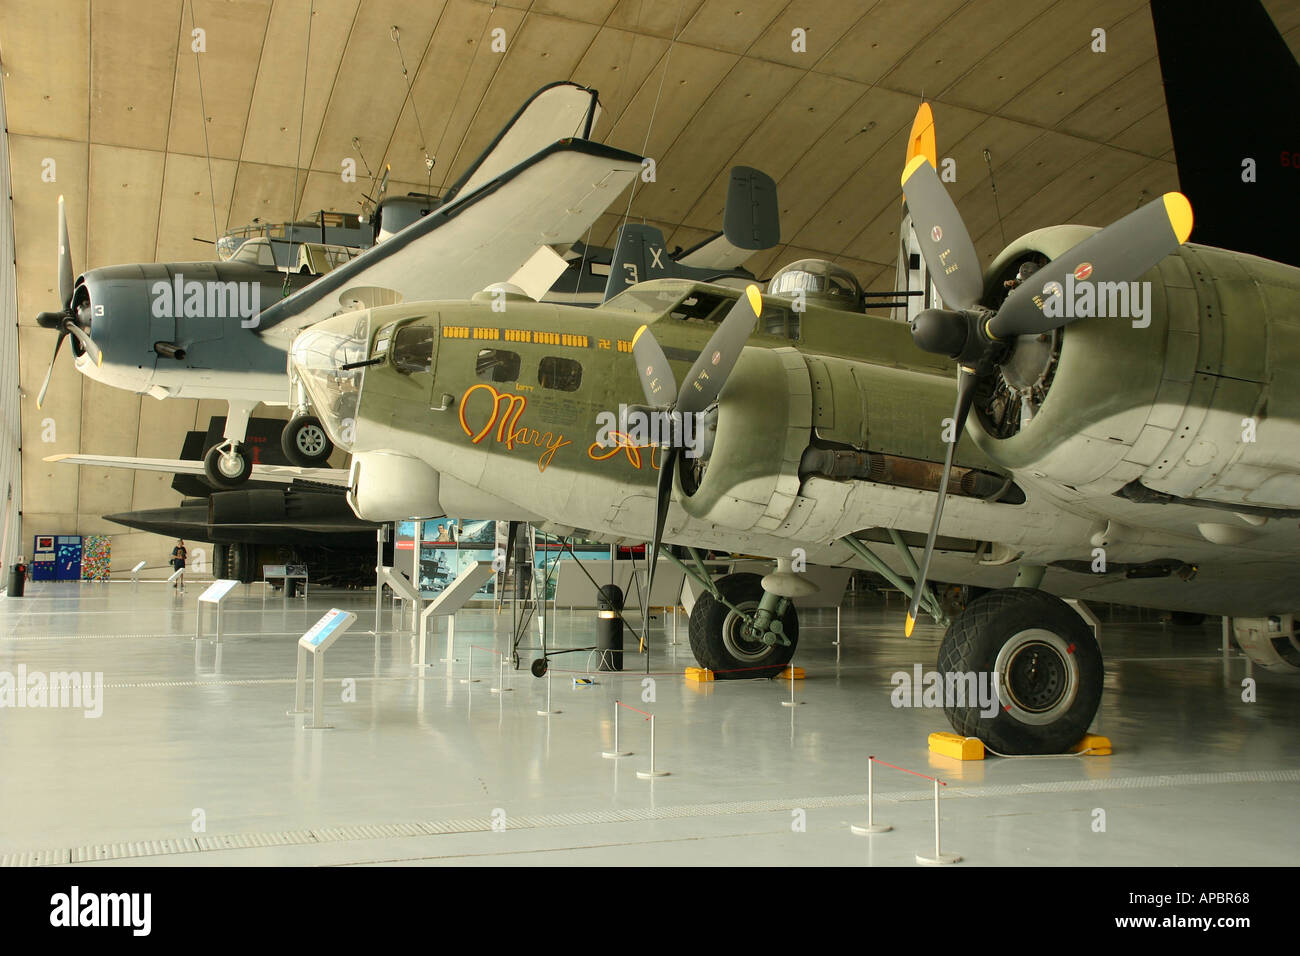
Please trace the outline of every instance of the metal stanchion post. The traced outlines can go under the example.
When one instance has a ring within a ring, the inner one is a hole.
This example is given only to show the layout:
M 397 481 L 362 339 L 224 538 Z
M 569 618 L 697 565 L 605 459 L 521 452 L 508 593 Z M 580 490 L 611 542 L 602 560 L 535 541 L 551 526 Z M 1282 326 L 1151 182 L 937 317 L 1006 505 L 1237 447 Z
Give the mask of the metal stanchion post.
M 782 706 L 790 707 L 794 707 L 801 703 L 795 700 L 795 677 L 794 666 L 791 664 L 786 664 L 789 673 L 789 677 L 791 688 L 791 697 L 789 701 L 782 701 Z
M 928 857 L 918 853 L 916 859 L 918 863 L 930 865 L 951 864 L 961 860 L 961 856 L 954 853 L 942 853 L 940 846 L 940 781 L 935 778 L 934 785 L 935 837 L 935 849 L 933 857 Z
M 652 714 L 649 719 L 650 721 L 650 765 L 648 771 L 637 771 L 637 777 L 644 779 L 665 776 L 669 775 L 669 772 L 655 769 L 655 719 Z
M 474 645 L 470 645 L 468 654 L 466 676 L 459 681 L 466 684 L 475 682 L 479 681 L 472 676 L 472 665 Z
M 538 710 L 537 713 L 540 716 L 548 716 L 563 712 L 559 710 L 553 710 L 551 707 L 551 674 L 548 667 L 546 678 L 546 706 L 544 710 Z
M 893 826 L 885 824 L 876 824 L 874 820 L 873 805 L 874 800 L 873 785 L 873 769 L 874 757 L 870 756 L 868 760 L 868 819 L 865 826 L 855 825 L 850 826 L 851 832 L 858 835 L 865 835 L 873 833 L 884 832 L 891 830 Z
M 505 655 L 500 655 L 499 662 L 499 667 L 498 686 L 490 688 L 491 693 L 498 693 L 510 692 L 514 688 L 506 687 L 504 678 L 505 670 Z
M 630 755 L 631 752 L 619 750 L 619 700 L 614 701 L 614 741 L 612 750 L 602 752 L 602 756 L 606 758 L 615 758 Z

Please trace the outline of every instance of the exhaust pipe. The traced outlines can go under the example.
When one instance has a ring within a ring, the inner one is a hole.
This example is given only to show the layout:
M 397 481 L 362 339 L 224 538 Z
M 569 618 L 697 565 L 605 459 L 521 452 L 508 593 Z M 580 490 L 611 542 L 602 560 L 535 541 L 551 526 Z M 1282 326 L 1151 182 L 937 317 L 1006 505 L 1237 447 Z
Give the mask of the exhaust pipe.
M 154 343 L 153 347 L 155 352 L 162 357 L 171 358 L 180 361 L 184 361 L 186 357 L 186 350 L 176 344 L 163 341 L 159 341 Z

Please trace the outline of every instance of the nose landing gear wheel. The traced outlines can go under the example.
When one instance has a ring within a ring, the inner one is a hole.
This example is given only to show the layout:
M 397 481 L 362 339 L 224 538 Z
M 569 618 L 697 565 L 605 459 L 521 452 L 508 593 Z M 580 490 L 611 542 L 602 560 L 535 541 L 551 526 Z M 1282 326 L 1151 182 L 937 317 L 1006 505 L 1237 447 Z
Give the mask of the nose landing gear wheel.
M 287 459 L 293 464 L 300 467 L 321 467 L 325 465 L 334 448 L 318 417 L 310 415 L 295 415 L 285 426 L 281 434 L 281 449 Z
M 993 591 L 973 601 L 952 623 L 940 647 L 937 669 L 948 686 L 965 688 L 965 701 L 945 700 L 944 711 L 957 733 L 978 737 L 996 752 L 1006 754 L 1047 754 L 1064 752 L 1086 734 L 1101 700 L 1103 676 L 1101 652 L 1091 628 L 1062 599 L 1029 587 Z M 970 690 L 987 686 L 994 673 L 996 677 L 996 713 L 987 717 L 978 700 L 969 700 Z M 974 675 L 975 680 L 949 681 L 947 674 Z
M 245 444 L 237 442 L 227 446 L 219 445 L 213 446 L 204 456 L 204 472 L 206 481 L 215 488 L 221 490 L 229 490 L 237 488 L 245 483 L 251 474 L 252 461 Z

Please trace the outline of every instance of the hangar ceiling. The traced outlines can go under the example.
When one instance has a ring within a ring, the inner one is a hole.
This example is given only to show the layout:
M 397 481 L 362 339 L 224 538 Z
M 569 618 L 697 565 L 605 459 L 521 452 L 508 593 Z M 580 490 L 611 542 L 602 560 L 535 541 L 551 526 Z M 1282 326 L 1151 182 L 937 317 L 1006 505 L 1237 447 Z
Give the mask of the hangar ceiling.
M 747 266 L 761 276 L 804 255 L 834 259 L 876 290 L 892 285 L 905 135 L 921 94 L 934 103 L 940 155 L 956 159 L 954 196 L 986 262 L 1009 240 L 1035 227 L 1060 222 L 1106 223 L 1177 184 L 1150 14 L 1143 0 L 504 0 L 316 0 L 310 22 L 308 0 L 8 0 L 0 9 L 0 48 L 14 185 L 22 398 L 25 532 L 114 533 L 114 569 L 157 555 L 161 542 L 102 521 L 101 513 L 173 504 L 168 476 L 51 466 L 41 459 L 59 452 L 174 457 L 184 432 L 225 411 L 218 403 L 145 399 L 90 382 L 60 360 L 44 411 L 33 404 L 56 334 L 34 326 L 37 312 L 56 307 L 56 196 L 66 196 L 76 269 L 128 262 L 210 258 L 213 230 L 320 209 L 354 210 L 370 169 L 392 165 L 392 191 L 439 190 L 458 175 L 529 94 L 550 81 L 568 79 L 598 88 L 605 109 L 594 138 L 656 158 L 658 180 L 637 190 L 630 213 L 662 227 L 671 244 L 689 246 L 719 227 L 728 167 L 741 162 L 763 168 L 779 182 L 784 245 L 754 256 Z M 1269 0 L 1265 4 L 1293 51 L 1300 47 L 1300 2 Z M 594 229 L 593 242 L 610 241 L 628 200 L 623 196 Z M 1107 31 L 1107 53 L 1090 52 L 1094 27 Z M 341 162 L 356 158 L 359 183 L 342 181 Z M 191 51 L 193 26 L 205 30 L 206 52 Z M 806 29 L 806 53 L 792 50 L 793 29 Z M 505 30 L 505 53 L 491 49 L 496 29 Z M 54 160 L 55 181 L 42 180 L 45 160 Z M 437 159 L 426 180 L 425 152 Z

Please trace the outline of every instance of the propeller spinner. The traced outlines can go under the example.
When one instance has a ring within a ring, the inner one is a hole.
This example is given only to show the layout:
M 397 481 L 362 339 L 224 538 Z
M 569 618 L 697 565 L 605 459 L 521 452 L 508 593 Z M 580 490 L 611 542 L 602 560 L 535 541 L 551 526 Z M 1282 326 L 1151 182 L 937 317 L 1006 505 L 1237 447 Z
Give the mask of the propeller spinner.
M 995 312 L 979 304 L 983 291 L 982 271 L 972 240 L 952 200 L 926 156 L 912 154 L 901 177 L 903 191 L 931 278 L 948 308 L 924 310 L 910 324 L 914 342 L 924 350 L 953 357 L 958 365 L 953 437 L 948 445 L 934 513 L 904 630 L 909 637 L 913 631 L 942 516 L 954 455 L 980 379 L 988 375 L 1006 357 L 1010 342 L 1020 335 L 1043 333 L 1069 324 L 1074 317 L 1047 315 L 1043 304 L 1054 295 L 1063 295 L 1063 284 L 1069 275 L 1099 281 L 1113 282 L 1134 280 L 1178 248 L 1190 235 L 1193 219 L 1191 205 L 1182 194 L 1170 191 L 1094 234 L 1035 272 L 1033 280 L 1012 292 Z

